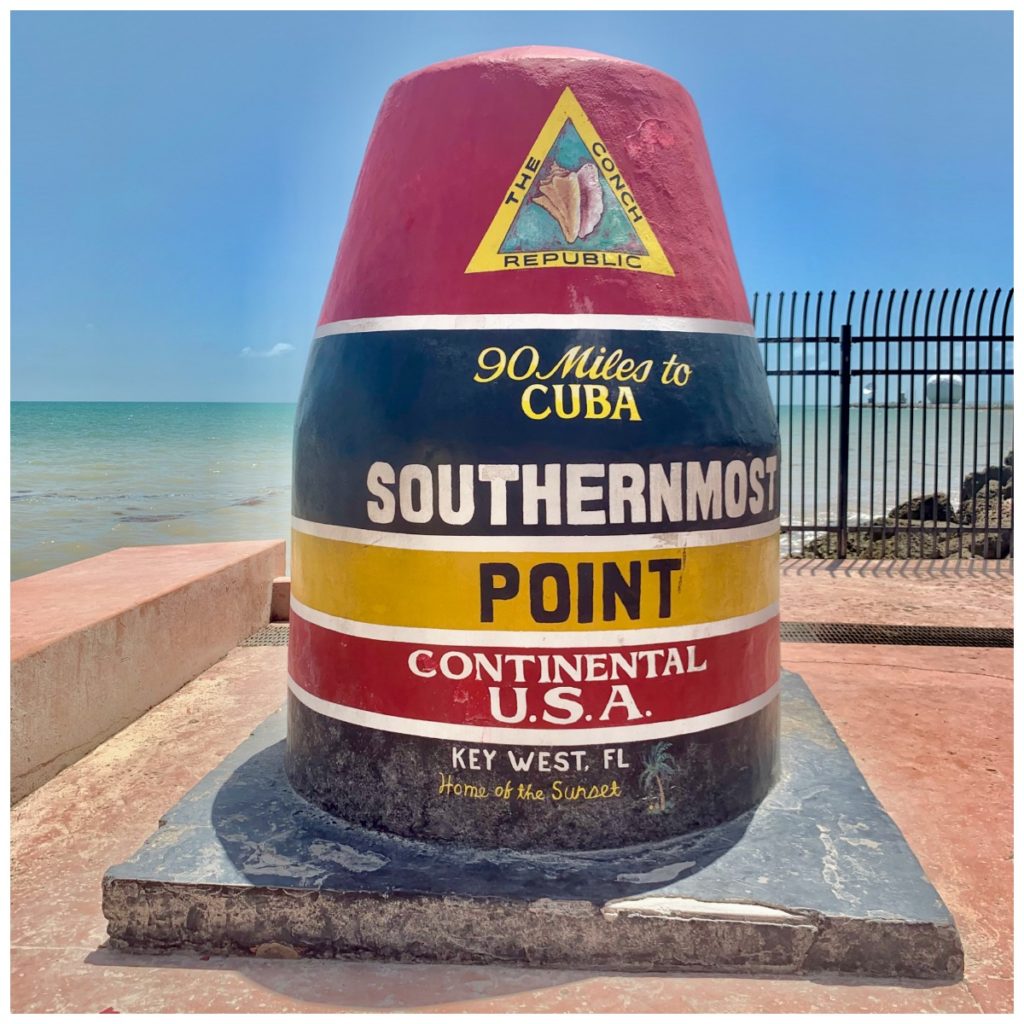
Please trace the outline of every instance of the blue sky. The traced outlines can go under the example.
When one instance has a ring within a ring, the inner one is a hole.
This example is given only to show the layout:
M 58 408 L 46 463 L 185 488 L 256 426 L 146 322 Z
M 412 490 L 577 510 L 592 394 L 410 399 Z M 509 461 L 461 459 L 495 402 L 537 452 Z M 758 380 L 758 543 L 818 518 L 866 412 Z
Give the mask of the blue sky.
M 26 400 L 174 400 L 293 401 L 365 145 L 379 104 L 390 82 L 411 70 L 461 53 L 540 42 L 592 49 L 651 64 L 681 80 L 699 106 L 746 288 L 753 290 L 1009 285 L 1012 272 L 1012 25 L 1009 13 L 337 13 L 14 13 L 12 30 L 12 398 Z

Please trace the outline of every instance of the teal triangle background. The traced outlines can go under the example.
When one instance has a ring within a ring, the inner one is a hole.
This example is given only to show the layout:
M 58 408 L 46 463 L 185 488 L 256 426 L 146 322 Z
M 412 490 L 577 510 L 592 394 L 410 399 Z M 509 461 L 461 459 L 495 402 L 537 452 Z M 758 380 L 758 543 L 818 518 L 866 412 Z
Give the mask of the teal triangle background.
M 598 251 L 649 255 L 646 249 L 600 170 L 599 177 L 604 199 L 604 211 L 598 224 L 587 237 L 568 243 L 554 217 L 531 200 L 539 194 L 540 183 L 549 177 L 555 164 L 572 172 L 593 160 L 571 119 L 567 119 L 543 162 L 499 248 L 499 253 L 557 251 Z

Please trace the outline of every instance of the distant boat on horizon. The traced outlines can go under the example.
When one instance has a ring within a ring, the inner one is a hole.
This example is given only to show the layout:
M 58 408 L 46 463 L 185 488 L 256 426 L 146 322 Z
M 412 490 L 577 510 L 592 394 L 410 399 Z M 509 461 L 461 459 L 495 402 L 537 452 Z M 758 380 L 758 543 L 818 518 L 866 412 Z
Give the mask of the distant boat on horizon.
M 926 384 L 925 391 L 926 400 L 932 404 L 959 404 L 963 401 L 964 393 L 964 382 L 962 376 L 949 374 L 937 374 L 929 377 Z

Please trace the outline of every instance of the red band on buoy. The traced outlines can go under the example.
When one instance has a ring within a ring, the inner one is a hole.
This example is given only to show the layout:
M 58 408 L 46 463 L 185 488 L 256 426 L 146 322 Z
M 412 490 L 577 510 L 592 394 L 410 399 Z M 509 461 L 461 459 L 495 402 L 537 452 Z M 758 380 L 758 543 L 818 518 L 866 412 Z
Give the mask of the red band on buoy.
M 575 50 L 529 47 L 474 55 L 435 65 L 399 80 L 387 93 L 372 133 L 319 322 L 401 315 L 535 313 L 602 313 L 749 321 L 749 312 L 697 111 L 688 93 L 674 79 L 646 66 Z M 531 252 L 528 231 L 501 257 L 520 261 L 510 268 L 466 272 L 500 213 L 524 205 L 543 210 L 561 225 L 565 244 Z M 593 250 L 582 254 L 579 234 L 594 226 L 593 202 L 617 208 L 638 235 L 634 244 L 589 235 L 582 242 Z M 575 179 L 551 157 L 553 141 L 567 119 L 589 155 L 587 174 Z M 573 266 L 558 252 L 572 252 Z
M 769 690 L 780 675 L 777 617 L 750 629 L 704 639 L 631 646 L 610 642 L 607 647 L 507 648 L 384 641 L 343 634 L 306 621 L 292 610 L 289 670 L 292 680 L 309 694 L 342 708 L 419 721 L 482 727 L 549 729 L 563 732 L 634 724 L 640 739 L 645 726 L 702 716 L 743 705 Z M 526 710 L 521 720 L 513 721 L 518 700 Z

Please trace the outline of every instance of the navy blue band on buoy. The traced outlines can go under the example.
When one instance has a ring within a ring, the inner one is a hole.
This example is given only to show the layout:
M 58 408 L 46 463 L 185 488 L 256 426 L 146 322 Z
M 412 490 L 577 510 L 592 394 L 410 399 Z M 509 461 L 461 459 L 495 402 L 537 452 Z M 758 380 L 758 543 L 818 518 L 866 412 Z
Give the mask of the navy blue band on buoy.
M 395 487 L 403 467 L 443 465 L 454 486 L 467 471 L 473 474 L 473 514 L 468 521 L 440 514 L 441 483 L 435 472 L 428 497 L 417 482 L 416 514 L 403 516 L 400 503 L 393 528 L 413 533 L 578 533 L 566 506 L 565 488 L 560 488 L 561 515 L 525 523 L 522 500 L 511 500 L 523 487 L 522 475 L 501 488 L 506 515 L 497 517 L 490 506 L 496 487 L 481 478 L 480 466 L 550 465 L 556 452 L 572 452 L 571 463 L 644 467 L 645 512 L 632 500 L 623 513 L 587 517 L 588 534 L 630 533 L 642 529 L 685 530 L 751 525 L 778 518 L 777 437 L 764 426 L 773 423 L 760 357 L 751 337 L 723 334 L 614 330 L 432 330 L 426 331 L 376 331 L 328 335 L 315 341 L 297 419 L 304 443 L 295 453 L 295 515 L 314 522 L 372 528 L 382 524 L 367 517 L 369 477 L 380 491 Z M 694 516 L 661 498 L 721 471 L 730 479 L 730 501 L 700 502 Z M 635 491 L 635 472 L 614 471 L 621 490 Z M 391 468 L 397 480 L 390 483 L 369 471 L 378 464 Z M 418 510 L 424 497 L 435 507 L 428 517 Z M 339 392 L 347 394 L 344 404 L 332 400 Z

